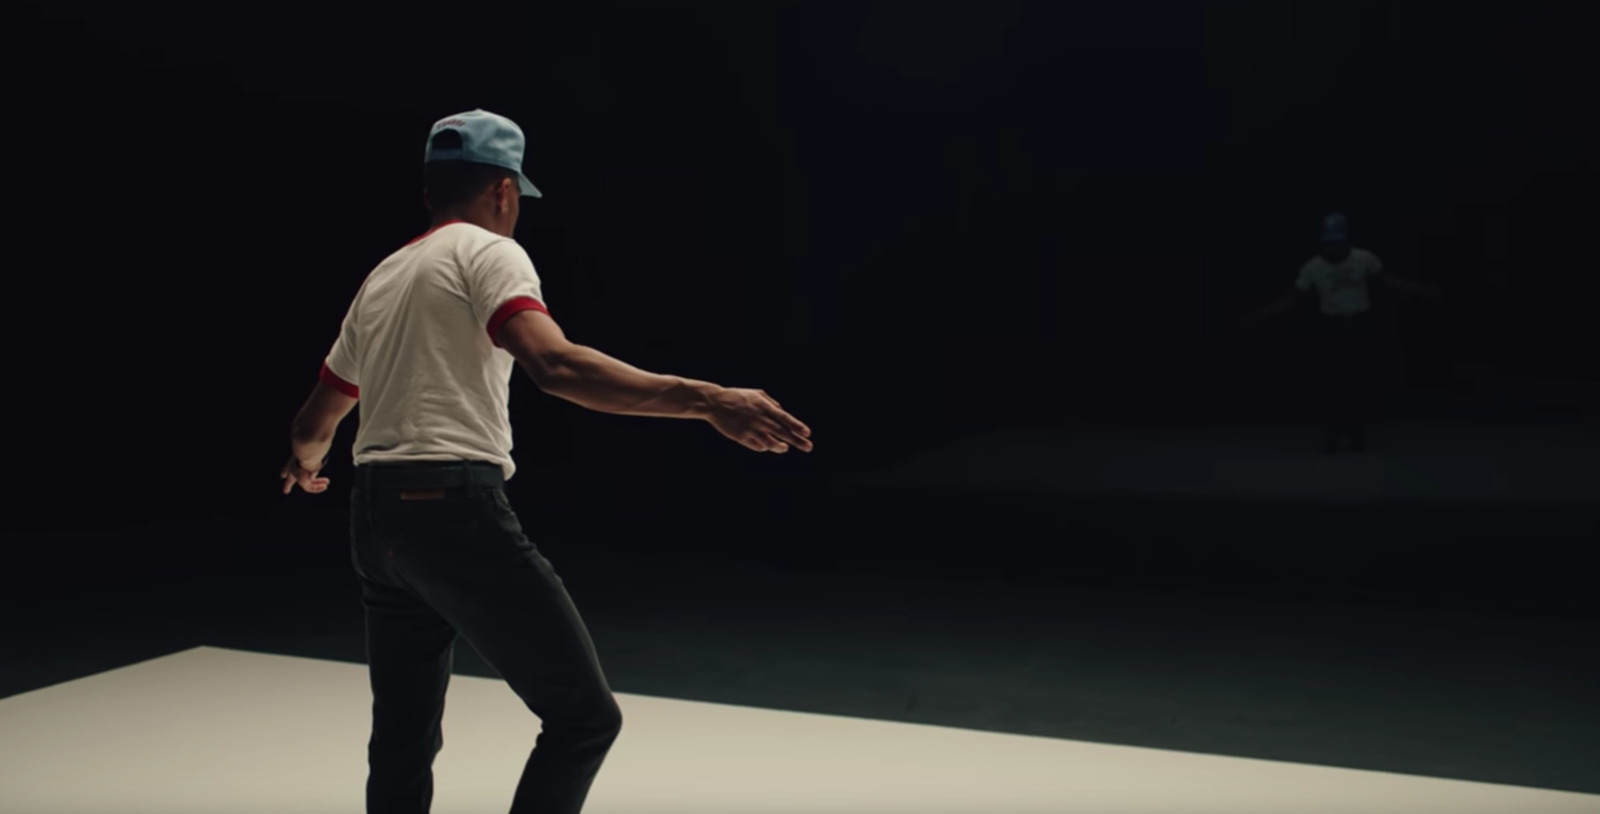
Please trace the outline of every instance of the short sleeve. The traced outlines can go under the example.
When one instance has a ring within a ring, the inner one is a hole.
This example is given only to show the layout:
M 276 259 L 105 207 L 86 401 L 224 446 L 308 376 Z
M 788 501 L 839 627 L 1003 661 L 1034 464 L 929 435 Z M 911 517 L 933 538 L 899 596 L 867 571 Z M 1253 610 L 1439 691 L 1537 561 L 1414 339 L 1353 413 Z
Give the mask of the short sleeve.
M 1384 267 L 1382 261 L 1376 254 L 1367 252 L 1368 262 L 1368 275 L 1376 275 L 1383 271 Z
M 320 377 L 325 382 L 349 396 L 358 398 L 360 361 L 358 339 L 356 332 L 356 320 L 358 297 L 352 302 L 342 323 L 339 335 L 325 358 Z
M 1295 283 L 1295 287 L 1302 291 L 1308 291 L 1312 288 L 1314 281 L 1315 260 L 1313 259 L 1302 266 L 1297 276 Z
M 538 276 L 527 251 L 512 239 L 493 241 L 481 250 L 468 264 L 464 272 L 466 288 L 477 323 L 487 334 L 498 348 L 497 334 L 506 321 L 523 310 L 536 310 L 548 314 Z

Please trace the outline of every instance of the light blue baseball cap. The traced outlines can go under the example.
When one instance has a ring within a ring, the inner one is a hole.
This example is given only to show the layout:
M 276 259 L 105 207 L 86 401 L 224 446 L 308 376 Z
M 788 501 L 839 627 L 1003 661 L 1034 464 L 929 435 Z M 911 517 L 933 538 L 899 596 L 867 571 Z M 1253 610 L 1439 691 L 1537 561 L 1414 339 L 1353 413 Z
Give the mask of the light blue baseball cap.
M 526 142 L 522 129 L 509 118 L 480 109 L 476 109 L 444 118 L 435 123 L 430 132 L 425 148 L 424 162 L 454 160 L 491 165 L 516 172 L 522 196 L 542 198 L 542 194 L 521 171 Z M 433 150 L 433 137 L 445 130 L 454 130 L 461 136 L 462 148 Z

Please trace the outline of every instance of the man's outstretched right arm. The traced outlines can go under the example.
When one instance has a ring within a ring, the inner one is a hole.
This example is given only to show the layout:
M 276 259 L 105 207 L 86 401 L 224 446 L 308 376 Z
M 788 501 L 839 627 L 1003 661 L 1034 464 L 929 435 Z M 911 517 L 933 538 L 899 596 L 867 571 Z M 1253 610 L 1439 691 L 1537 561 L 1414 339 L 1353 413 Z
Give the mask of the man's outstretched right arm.
M 712 383 L 644 371 L 594 349 L 569 341 L 553 319 L 541 311 L 530 309 L 517 313 L 502 325 L 496 338 L 543 391 L 589 409 L 612 414 L 672 418 L 710 419 L 715 397 L 725 389 Z
M 542 391 L 592 410 L 622 415 L 704 419 L 726 437 L 754 451 L 783 453 L 792 448 L 807 452 L 813 448 L 808 428 L 763 391 L 725 387 L 707 382 L 643 371 L 589 347 L 569 342 L 553 319 L 539 309 L 528 309 L 515 314 L 502 325 L 496 335 L 497 343 L 510 352 Z

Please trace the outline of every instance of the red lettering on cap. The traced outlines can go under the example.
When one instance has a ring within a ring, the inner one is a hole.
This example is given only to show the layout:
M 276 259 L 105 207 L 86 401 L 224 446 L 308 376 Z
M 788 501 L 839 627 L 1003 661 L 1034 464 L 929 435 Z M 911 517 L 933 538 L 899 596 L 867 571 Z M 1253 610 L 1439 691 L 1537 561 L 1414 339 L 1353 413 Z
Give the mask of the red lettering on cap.
M 440 128 L 450 126 L 463 127 L 467 125 L 466 121 L 458 119 L 450 119 L 439 122 L 436 128 Z

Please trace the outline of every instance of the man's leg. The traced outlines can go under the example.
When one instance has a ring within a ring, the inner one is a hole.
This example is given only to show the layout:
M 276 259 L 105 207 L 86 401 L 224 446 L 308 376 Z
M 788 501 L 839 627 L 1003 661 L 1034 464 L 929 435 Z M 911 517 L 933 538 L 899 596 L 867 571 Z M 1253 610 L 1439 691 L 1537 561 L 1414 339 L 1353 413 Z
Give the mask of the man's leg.
M 1347 350 L 1344 346 L 1341 318 L 1323 315 L 1317 318 L 1317 369 L 1313 375 L 1317 375 L 1319 385 L 1315 391 L 1320 397 L 1318 408 L 1323 420 L 1323 434 L 1321 450 L 1324 455 L 1342 453 L 1347 434 L 1347 407 L 1349 394 L 1346 368 Z
M 1364 452 L 1367 446 L 1367 422 L 1374 407 L 1377 354 L 1372 344 L 1372 317 L 1367 314 L 1339 319 L 1335 324 L 1327 367 L 1334 379 L 1334 393 L 1330 401 L 1333 417 L 1330 422 L 1330 442 L 1342 449 L 1357 453 Z
M 527 763 L 511 807 L 512 814 L 579 814 L 598 771 L 621 729 L 621 712 L 604 676 L 586 626 L 552 566 L 526 536 L 502 489 L 485 487 L 474 496 L 480 521 L 478 531 L 461 545 L 439 549 L 406 564 L 406 576 L 420 594 L 448 620 L 498 672 L 543 724 Z
M 372 730 L 368 748 L 369 776 L 367 787 L 367 814 L 427 814 L 433 797 L 432 763 L 443 746 L 442 725 L 446 692 L 451 673 L 456 632 L 430 608 L 405 593 L 365 584 L 363 588 L 370 681 L 373 695 Z
M 442 719 L 454 652 L 455 630 L 398 579 L 387 563 L 391 556 L 370 533 L 368 506 L 364 494 L 356 493 L 352 502 L 352 530 L 355 545 L 354 560 L 361 585 L 366 624 L 366 646 L 373 699 L 371 734 L 368 747 L 369 774 L 366 789 L 367 814 L 428 814 L 434 793 L 432 765 L 443 745 Z
M 1346 433 L 1350 451 L 1358 453 L 1365 452 L 1367 447 L 1367 428 L 1369 417 L 1373 408 L 1372 400 L 1374 396 L 1373 378 L 1374 372 L 1368 367 L 1371 363 L 1369 359 L 1365 358 L 1360 360 L 1361 367 L 1351 375 L 1351 385 L 1352 397 L 1350 403 L 1349 417 Z
M 1360 453 L 1367 450 L 1368 442 L 1367 433 L 1370 422 L 1377 413 L 1382 381 L 1381 365 L 1384 357 L 1377 345 L 1377 324 L 1373 315 L 1367 314 L 1355 319 L 1355 338 L 1352 343 L 1355 347 L 1352 357 L 1350 425 L 1347 432 L 1352 451 Z

